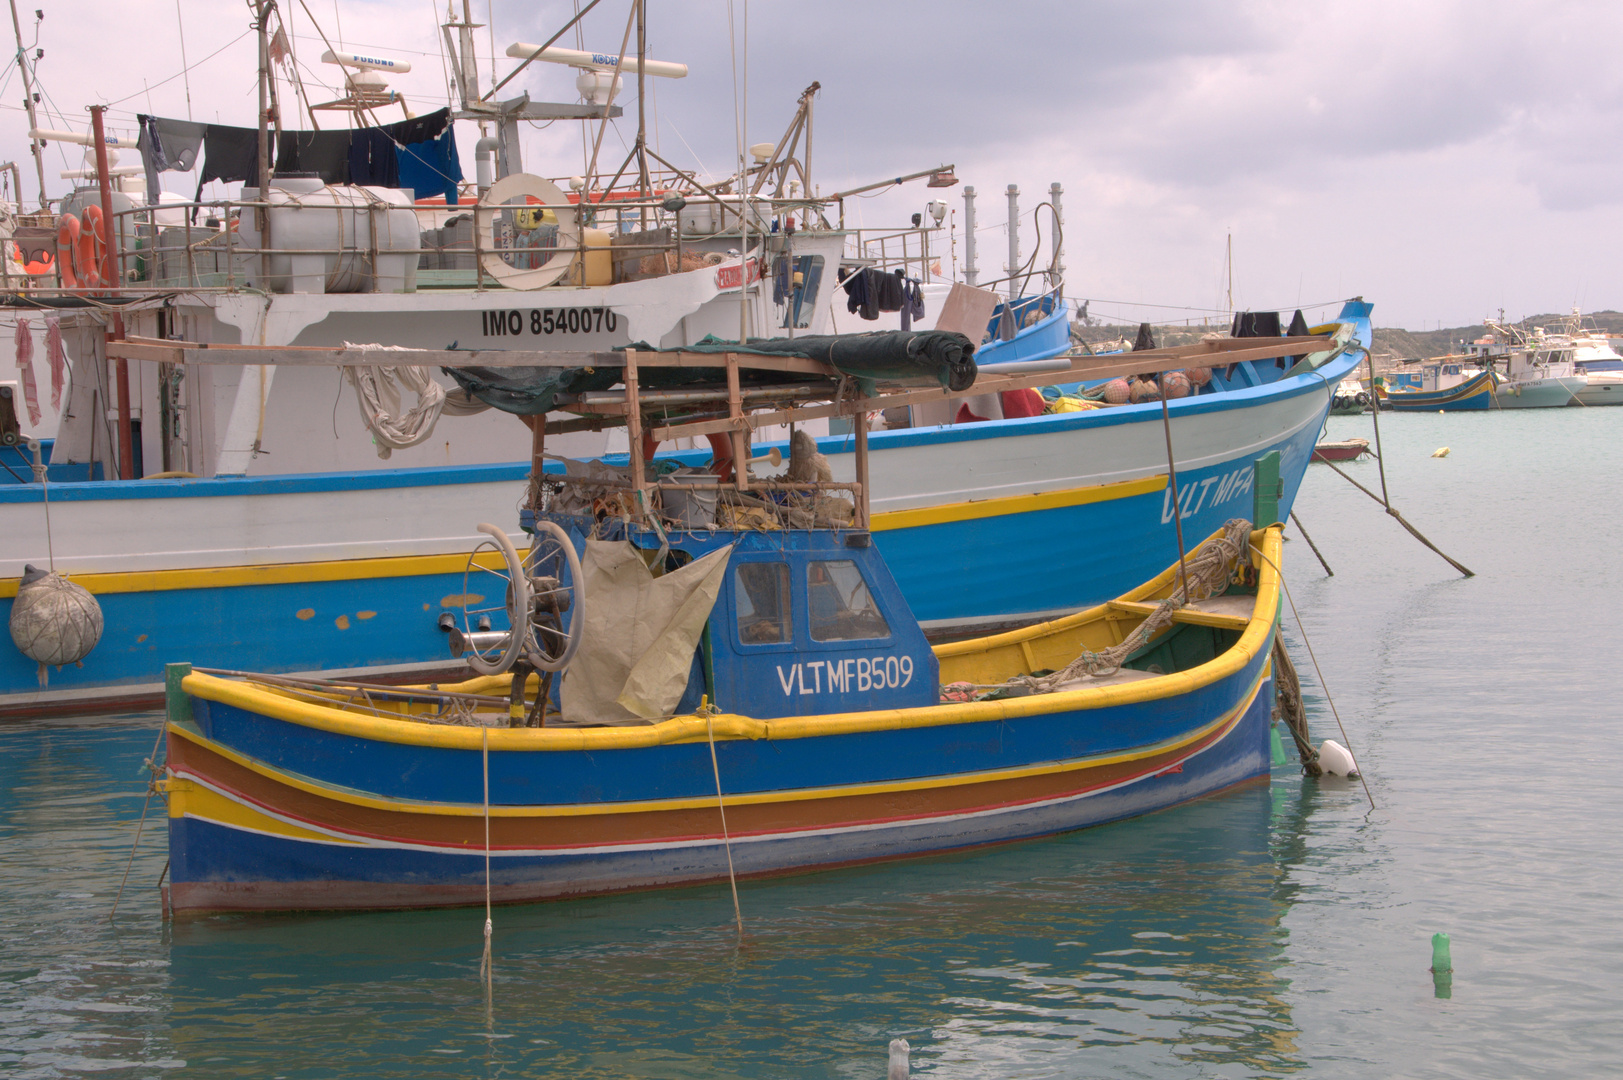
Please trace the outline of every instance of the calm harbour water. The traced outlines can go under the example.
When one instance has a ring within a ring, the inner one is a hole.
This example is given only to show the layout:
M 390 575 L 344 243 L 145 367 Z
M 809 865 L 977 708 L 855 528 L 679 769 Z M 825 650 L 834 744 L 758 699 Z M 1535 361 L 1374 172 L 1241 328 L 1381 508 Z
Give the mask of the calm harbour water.
M 157 715 L 30 722 L 0 727 L 0 1076 L 881 1078 L 891 1037 L 911 1041 L 915 1074 L 947 1078 L 1324 1076 L 1522 1078 L 1602 1075 L 1623 1062 L 1623 946 L 1616 931 L 1623 858 L 1623 794 L 1614 777 L 1623 742 L 1608 666 L 1623 628 L 1623 571 L 1612 547 L 1622 516 L 1612 448 L 1623 435 L 1623 408 L 1381 417 L 1393 503 L 1434 542 L 1480 575 L 1465 581 L 1326 466 L 1312 466 L 1296 510 L 1337 574 L 1328 579 L 1299 538 L 1286 546 L 1288 583 L 1377 805 L 1372 812 L 1359 785 L 1276 769 L 1271 783 L 1144 819 L 996 851 L 742 885 L 747 944 L 738 948 L 726 887 L 496 910 L 494 998 L 488 1013 L 478 973 L 483 911 L 161 920 L 154 887 L 166 859 L 162 820 L 155 805 L 115 923 L 106 918 L 137 831 Z M 1315 739 L 1339 736 L 1289 608 L 1286 631 L 1307 691 Z M 1428 969 L 1433 931 L 1453 935 L 1453 996 L 1440 1000 Z M 1332 419 L 1330 436 L 1370 435 L 1370 417 Z M 1368 459 L 1347 469 L 1373 487 L 1377 468 Z

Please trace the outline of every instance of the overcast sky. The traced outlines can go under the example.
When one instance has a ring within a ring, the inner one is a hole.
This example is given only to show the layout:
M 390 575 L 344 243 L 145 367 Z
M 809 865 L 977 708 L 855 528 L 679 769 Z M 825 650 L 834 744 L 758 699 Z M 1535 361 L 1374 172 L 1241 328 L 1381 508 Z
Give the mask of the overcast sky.
M 1471 323 L 1502 307 L 1510 315 L 1623 307 L 1623 273 L 1616 247 L 1623 216 L 1623 5 L 1592 2 L 1505 3 L 1486 0 L 1368 0 L 1364 3 L 1209 2 L 1004 4 L 854 0 L 749 5 L 747 51 L 729 49 L 729 17 L 742 45 L 744 0 L 649 0 L 649 55 L 690 64 L 686 80 L 654 80 L 652 142 L 670 160 L 722 176 L 735 164 L 734 63 L 747 70 L 747 143 L 777 140 L 802 89 L 818 80 L 813 177 L 824 192 L 949 162 L 978 193 L 982 277 L 1003 276 L 1007 184 L 1020 186 L 1025 254 L 1031 251 L 1031 209 L 1062 184 L 1068 293 L 1107 318 L 1193 320 L 1226 303 L 1225 243 L 1232 233 L 1234 304 L 1255 309 L 1330 304 L 1356 294 L 1374 302 L 1377 324 L 1418 329 Z M 247 3 L 207 0 L 23 0 L 23 18 L 43 2 L 39 71 L 52 126 L 87 126 L 87 104 L 109 102 L 115 128 L 131 131 L 137 110 L 251 127 L 255 108 L 255 53 Z M 414 71 L 391 80 L 419 112 L 446 103 L 438 29 L 446 0 L 383 3 L 291 0 L 289 17 L 305 78 L 338 82 L 310 13 L 331 41 L 411 61 Z M 475 18 L 491 23 L 500 74 L 514 65 L 501 55 L 511 41 L 543 41 L 575 11 L 572 3 L 473 0 Z M 526 135 L 526 169 L 559 177 L 582 171 L 579 125 L 560 123 Z M 868 226 L 893 224 L 940 196 L 962 217 L 963 184 L 942 193 L 916 182 L 849 207 Z M 627 26 L 625 0 L 605 0 L 583 20 L 586 49 L 614 52 Z M 576 101 L 573 69 L 538 64 L 510 84 L 539 100 Z M 26 123 L 14 64 L 0 92 L 6 145 L 22 148 Z M 53 196 L 68 189 L 56 172 L 81 165 L 78 150 L 53 145 L 46 157 Z M 602 151 L 611 172 L 636 129 L 633 108 Z M 466 169 L 472 177 L 473 127 L 458 129 Z M 489 86 L 491 31 L 480 30 L 482 75 Z M 38 195 L 27 157 L 22 156 L 25 193 Z M 169 173 L 168 187 L 190 194 L 185 178 Z

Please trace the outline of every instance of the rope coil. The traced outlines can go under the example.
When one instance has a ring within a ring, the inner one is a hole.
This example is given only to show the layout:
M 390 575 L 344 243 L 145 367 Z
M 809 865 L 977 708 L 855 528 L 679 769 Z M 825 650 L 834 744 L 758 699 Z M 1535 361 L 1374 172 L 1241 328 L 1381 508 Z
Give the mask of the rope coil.
M 1053 692 L 1065 684 L 1086 677 L 1102 678 L 1117 673 L 1132 654 L 1147 645 L 1154 636 L 1172 624 L 1175 613 L 1189 603 L 1208 599 L 1225 588 L 1237 562 L 1245 556 L 1252 524 L 1244 519 L 1233 519 L 1225 523 L 1223 535 L 1201 547 L 1185 561 L 1181 584 L 1118 645 L 1097 652 L 1085 650 L 1062 669 L 1044 676 L 1018 676 L 1009 683 L 1026 685 L 1035 693 Z

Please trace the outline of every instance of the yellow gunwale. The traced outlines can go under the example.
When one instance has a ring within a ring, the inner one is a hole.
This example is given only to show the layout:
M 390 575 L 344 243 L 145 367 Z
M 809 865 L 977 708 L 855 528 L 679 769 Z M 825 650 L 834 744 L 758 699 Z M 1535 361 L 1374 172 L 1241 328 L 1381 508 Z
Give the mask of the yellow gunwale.
M 727 795 L 724 804 L 733 807 L 912 792 L 1046 776 L 1146 759 L 1185 748 L 1236 722 L 1252 704 L 1268 672 L 1266 663 L 1241 703 L 1193 732 L 1129 751 L 1021 767 L 888 782 Z M 356 806 L 407 813 L 483 817 L 486 809 L 480 804 L 430 802 L 379 798 L 351 789 L 330 785 L 272 767 L 208 739 L 196 731 L 171 723 L 168 730 L 249 770 L 297 790 Z M 489 807 L 491 817 L 514 818 L 551 818 L 708 809 L 716 807 L 716 797 L 705 797 L 608 803 Z M 175 779 L 197 782 L 187 773 L 179 773 Z
M 185 693 L 318 730 L 383 742 L 450 749 L 479 750 L 486 732 L 490 749 L 505 751 L 563 751 L 629 749 L 717 739 L 788 739 L 975 723 L 1154 701 L 1185 694 L 1234 674 L 1268 649 L 1281 602 L 1277 568 L 1281 560 L 1281 529 L 1273 527 L 1251 533 L 1251 545 L 1262 553 L 1252 620 L 1235 645 L 1219 656 L 1192 669 L 1128 683 L 999 700 L 764 720 L 735 714 L 678 716 L 649 726 L 575 729 L 476 729 L 361 715 L 297 700 L 254 685 L 193 672 L 181 682 Z M 1017 642 L 1103 616 L 1109 605 L 1101 605 L 1045 624 L 935 648 L 940 657 Z M 1137 601 L 1171 585 L 1177 564 L 1122 598 Z
M 392 556 L 370 558 L 167 570 L 71 574 L 65 575 L 94 595 L 242 586 L 305 583 L 435 575 L 461 572 L 470 560 L 467 552 L 432 555 Z M 477 564 L 491 570 L 504 567 L 500 552 L 484 552 L 477 557 Z M 0 579 L 0 599 L 15 598 L 21 578 Z
M 1167 474 L 1049 492 L 987 498 L 915 509 L 888 511 L 872 514 L 869 530 L 877 532 L 1083 505 L 1163 491 L 1168 485 Z
M 463 552 L 431 555 L 397 556 L 179 569 L 71 574 L 72 580 L 95 595 L 258 585 L 291 584 L 434 575 L 462 571 L 469 556 Z M 1167 475 L 1162 475 L 1050 492 L 967 501 L 920 509 L 879 512 L 871 517 L 870 530 L 876 532 L 1088 504 L 1161 491 L 1167 486 Z M 15 598 L 20 578 L 0 579 L 0 599 Z M 500 553 L 486 552 L 479 563 L 489 569 L 500 569 Z

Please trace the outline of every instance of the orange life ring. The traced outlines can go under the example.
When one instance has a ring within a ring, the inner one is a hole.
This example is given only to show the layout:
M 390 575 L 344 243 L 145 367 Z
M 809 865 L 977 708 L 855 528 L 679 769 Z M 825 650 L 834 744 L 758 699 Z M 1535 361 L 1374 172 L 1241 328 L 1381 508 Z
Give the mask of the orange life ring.
M 717 475 L 721 483 L 728 483 L 732 480 L 734 469 L 733 448 L 730 434 L 713 432 L 706 435 L 712 447 L 712 462 L 710 466 L 711 471 Z
M 728 433 L 709 433 L 707 437 L 712 447 L 712 461 L 709 468 L 724 484 L 731 481 L 734 469 L 733 452 L 731 437 Z M 650 462 L 656 454 L 658 443 L 649 432 L 644 431 L 642 438 L 643 458 Z
M 79 274 L 86 288 L 97 288 L 104 284 L 102 271 L 106 247 L 106 232 L 101 207 L 92 203 L 84 208 L 84 219 L 76 253 Z
M 64 289 L 74 289 L 79 287 L 75 264 L 75 249 L 80 240 L 81 226 L 78 217 L 67 213 L 60 215 L 57 235 L 58 253 L 58 267 Z

